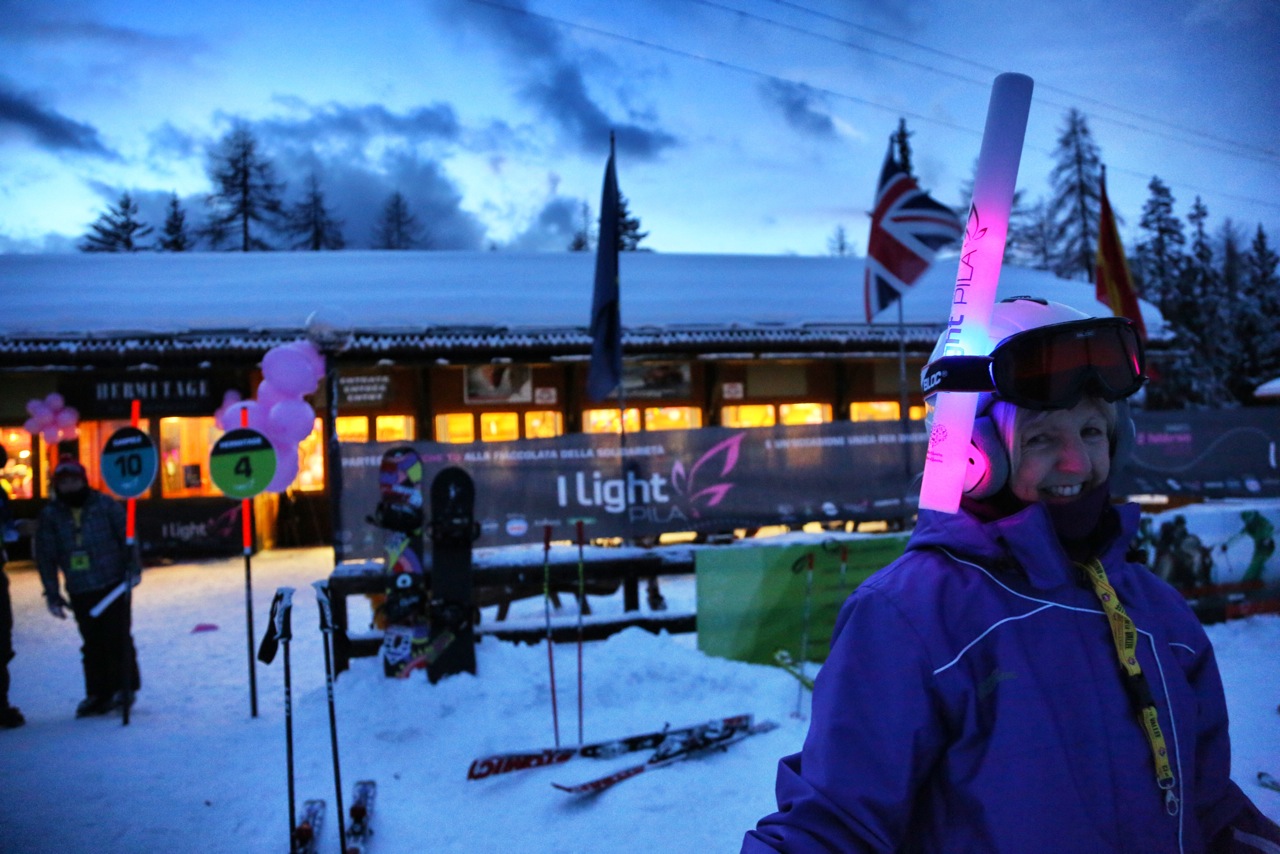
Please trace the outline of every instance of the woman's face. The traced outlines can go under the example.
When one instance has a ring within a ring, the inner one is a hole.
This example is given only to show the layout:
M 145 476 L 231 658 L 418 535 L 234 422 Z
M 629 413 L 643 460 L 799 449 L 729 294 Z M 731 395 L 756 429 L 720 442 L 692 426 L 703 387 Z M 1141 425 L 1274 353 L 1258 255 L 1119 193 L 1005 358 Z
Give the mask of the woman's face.
M 1072 409 L 1047 412 L 1028 419 L 1018 429 L 1018 463 L 1011 479 L 1011 491 L 1025 502 L 1066 503 L 1106 481 L 1109 474 L 1110 454 L 1107 419 L 1100 407 L 1092 401 L 1084 400 Z

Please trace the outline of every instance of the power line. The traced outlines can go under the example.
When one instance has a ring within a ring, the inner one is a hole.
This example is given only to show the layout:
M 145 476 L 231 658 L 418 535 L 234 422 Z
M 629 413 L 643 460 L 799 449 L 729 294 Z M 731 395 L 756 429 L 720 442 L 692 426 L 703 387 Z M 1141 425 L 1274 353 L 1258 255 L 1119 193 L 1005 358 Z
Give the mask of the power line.
M 636 37 L 614 32 L 491 0 L 467 0 L 471 3 L 548 22 L 556 25 L 631 44 L 686 59 L 690 59 L 765 80 L 803 87 L 809 91 L 848 101 L 895 115 L 942 127 L 972 136 L 981 137 L 982 131 L 923 114 L 887 105 L 861 97 L 746 67 L 724 60 L 660 44 Z M 1256 199 L 1227 193 L 1217 188 L 1210 189 L 1179 182 L 1179 187 L 1207 195 L 1280 210 L 1280 202 Z M 1147 173 L 1112 165 L 1111 171 L 1145 179 L 1149 177 Z M 974 82 L 985 87 L 990 83 L 975 81 L 937 69 L 929 69 L 968 82 Z M 737 10 L 720 7 L 734 14 L 757 17 Z M 1053 151 L 1036 148 L 1039 152 L 1052 158 Z M 692 0 L 707 5 L 717 5 L 705 0 Z M 1135 130 L 1151 133 L 1156 132 L 1135 127 Z M 817 33 L 820 38 L 831 38 Z M 1205 146 L 1188 142 L 1192 145 Z
M 1048 84 L 1037 82 L 1037 88 L 1053 92 L 1147 122 L 1243 150 L 1237 153 L 1217 148 L 1208 149 L 1280 165 L 1280 151 L 1221 137 L 1108 103 L 1099 99 Z M 954 54 L 801 5 L 790 0 L 770 0 L 770 2 L 853 28 L 866 33 L 997 75 L 1003 70 Z M 972 82 L 958 75 L 849 43 L 851 48 L 867 50 L 890 59 L 925 68 L 943 75 Z M 1113 122 L 1132 129 L 1163 136 L 1153 131 L 1101 116 L 1101 120 Z M 692 0 L 707 5 L 715 5 L 706 0 Z M 832 38 L 816 33 L 809 33 L 817 37 Z M 1248 155 L 1243 151 L 1254 151 L 1256 155 Z M 751 15 L 737 10 L 728 10 L 741 14 Z M 1179 139 L 1191 145 L 1195 143 Z

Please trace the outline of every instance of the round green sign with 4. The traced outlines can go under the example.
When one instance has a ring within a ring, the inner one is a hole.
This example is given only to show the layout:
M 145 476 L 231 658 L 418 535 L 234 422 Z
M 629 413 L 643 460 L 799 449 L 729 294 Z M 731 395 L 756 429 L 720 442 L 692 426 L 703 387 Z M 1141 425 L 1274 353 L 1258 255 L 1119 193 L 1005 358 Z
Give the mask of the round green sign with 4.
M 263 434 L 250 428 L 240 428 L 228 432 L 216 441 L 211 451 L 210 462 L 210 474 L 215 485 L 228 497 L 242 499 L 253 497 L 264 490 L 270 483 L 275 474 L 277 463 L 275 450 Z

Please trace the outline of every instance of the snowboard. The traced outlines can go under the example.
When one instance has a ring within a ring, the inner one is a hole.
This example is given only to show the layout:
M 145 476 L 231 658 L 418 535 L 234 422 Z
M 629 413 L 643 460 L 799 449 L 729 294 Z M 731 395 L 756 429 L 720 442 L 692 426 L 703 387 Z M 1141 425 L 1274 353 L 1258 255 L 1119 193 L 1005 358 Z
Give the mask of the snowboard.
M 386 581 L 386 593 L 376 612 L 384 630 L 382 657 L 385 675 L 402 678 L 418 666 L 428 640 L 426 625 L 428 603 L 423 565 L 424 541 L 424 520 L 422 491 L 423 465 L 417 453 L 412 447 L 402 446 L 387 450 L 381 461 L 379 475 L 379 501 L 369 521 L 386 532 L 384 546 Z
M 474 605 L 472 582 L 472 544 L 478 536 L 478 526 L 474 519 L 475 488 L 471 477 L 462 469 L 455 466 L 443 469 L 433 479 L 430 490 L 432 559 L 431 564 L 430 639 L 428 643 L 438 649 L 438 654 L 427 666 L 428 679 L 433 685 L 445 676 L 462 672 L 475 673 Z

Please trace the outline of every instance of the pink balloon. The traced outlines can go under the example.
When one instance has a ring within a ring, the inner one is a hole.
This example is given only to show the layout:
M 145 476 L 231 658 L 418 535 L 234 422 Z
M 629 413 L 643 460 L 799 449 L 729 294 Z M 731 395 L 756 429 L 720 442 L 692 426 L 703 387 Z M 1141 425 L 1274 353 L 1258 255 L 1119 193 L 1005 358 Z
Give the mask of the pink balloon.
M 269 413 L 276 404 L 284 400 L 295 399 L 296 395 L 286 393 L 279 388 L 270 380 L 264 379 L 259 385 L 255 394 L 255 398 L 260 406 Z
M 43 400 L 37 399 L 32 399 L 26 405 L 26 409 L 31 416 L 38 421 L 43 422 L 49 420 L 52 416 L 50 408 Z
M 298 450 L 295 444 L 282 449 L 278 444 L 273 442 L 277 455 L 277 465 L 275 473 L 271 481 L 266 487 L 266 491 L 276 493 L 284 492 L 297 477 L 299 466 Z
M 78 434 L 78 428 L 73 424 L 69 426 L 59 426 L 55 428 L 58 433 L 58 441 L 67 441 L 76 438 Z
M 32 417 L 23 424 L 23 429 L 32 436 L 34 436 L 42 431 L 44 425 L 37 419 Z
M 311 406 L 301 399 L 289 399 L 278 402 L 270 411 L 268 418 L 268 435 L 272 438 L 291 445 L 296 445 L 308 436 L 314 427 L 315 413 Z
M 78 421 L 78 411 L 72 407 L 68 407 L 59 411 L 55 416 L 54 421 L 59 427 L 74 429 Z
M 61 438 L 59 429 L 55 426 L 47 426 L 42 429 L 41 434 L 44 440 L 48 444 L 56 444 L 59 440 Z
M 299 340 L 284 346 L 297 350 L 305 357 L 317 382 L 323 380 L 325 375 L 325 366 L 324 357 L 312 342 L 305 340 Z
M 267 424 L 267 413 L 260 407 L 256 401 L 250 400 L 234 403 L 223 412 L 222 421 L 218 424 L 223 430 L 228 431 L 242 427 L 241 411 L 247 411 L 249 428 L 265 433 Z
M 301 396 L 314 392 L 318 382 L 306 357 L 297 350 L 283 345 L 266 352 L 262 362 L 262 369 L 265 380 L 269 380 L 275 387 L 287 394 Z
M 65 401 L 62 395 L 54 391 L 45 397 L 44 402 L 49 408 L 49 409 L 54 411 L 62 409 L 65 405 Z

